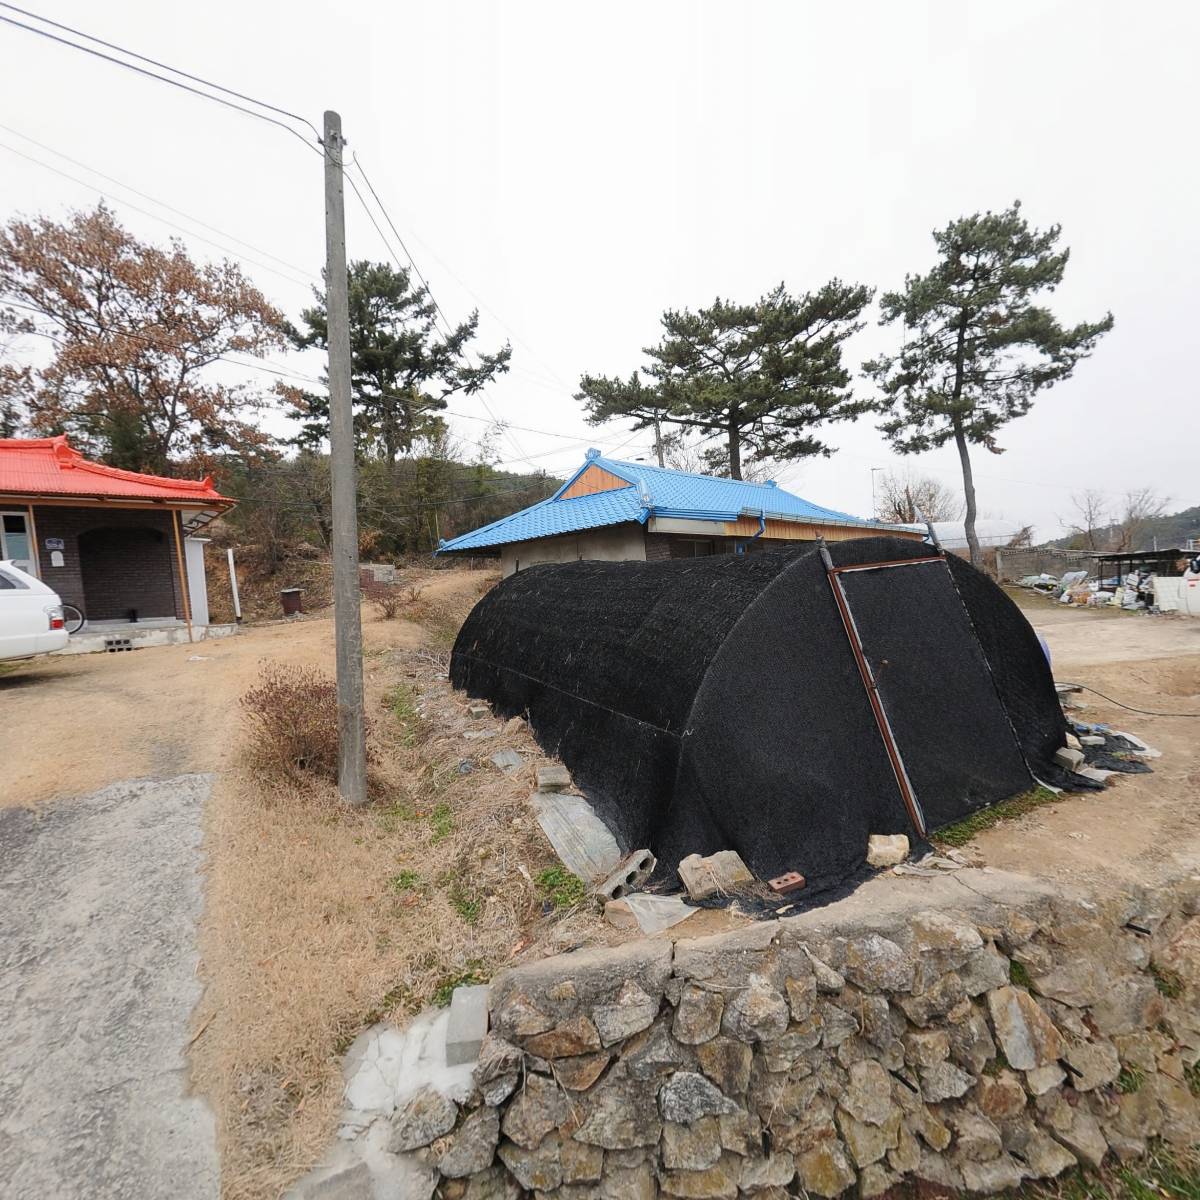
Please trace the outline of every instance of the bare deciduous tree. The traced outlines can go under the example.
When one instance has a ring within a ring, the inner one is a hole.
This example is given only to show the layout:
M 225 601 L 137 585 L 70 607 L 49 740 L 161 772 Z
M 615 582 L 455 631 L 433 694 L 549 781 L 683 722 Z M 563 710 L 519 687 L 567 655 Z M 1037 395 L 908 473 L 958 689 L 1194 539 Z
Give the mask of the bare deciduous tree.
M 1069 522 L 1064 521 L 1071 535 L 1080 541 L 1081 547 L 1090 551 L 1100 551 L 1108 548 L 1107 544 L 1110 539 L 1110 528 L 1112 523 L 1109 511 L 1109 499 L 1098 489 L 1088 489 L 1071 497 L 1077 519 Z
M 1139 545 L 1150 523 L 1165 514 L 1168 498 L 1159 496 L 1152 488 L 1141 488 L 1127 492 L 1123 501 L 1121 515 L 1116 527 L 1116 540 L 1118 544 L 1111 548 L 1117 550 L 1136 550 L 1143 547 Z
M 882 521 L 913 524 L 922 520 L 937 521 L 955 520 L 961 515 L 962 505 L 954 491 L 934 478 L 915 474 L 909 470 L 901 472 L 889 472 L 880 479 L 876 500 L 876 518 Z

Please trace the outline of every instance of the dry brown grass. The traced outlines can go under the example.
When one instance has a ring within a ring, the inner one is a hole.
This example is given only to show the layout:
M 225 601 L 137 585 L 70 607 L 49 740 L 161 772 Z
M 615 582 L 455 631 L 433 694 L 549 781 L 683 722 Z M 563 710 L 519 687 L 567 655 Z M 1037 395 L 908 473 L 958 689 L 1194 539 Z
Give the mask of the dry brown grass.
M 375 783 L 383 797 L 361 812 L 346 811 L 330 784 L 246 769 L 227 773 L 215 795 L 208 827 L 209 887 L 202 951 L 206 996 L 196 1016 L 195 1075 L 218 1115 L 225 1200 L 272 1198 L 319 1157 L 331 1140 L 340 1104 L 340 1055 L 360 1031 L 381 1018 L 403 1023 L 428 1003 L 445 1000 L 456 981 L 485 978 L 517 958 L 607 935 L 607 927 L 589 910 L 544 915 L 536 876 L 557 861 L 525 805 L 539 758 L 522 723 L 494 724 L 495 738 L 464 740 L 464 702 L 444 682 L 445 640 L 476 596 L 442 596 L 428 600 L 431 645 L 417 650 L 377 652 L 368 659 L 368 699 L 375 712 L 380 756 Z M 505 744 L 530 752 L 530 767 L 516 779 L 503 776 L 487 758 Z

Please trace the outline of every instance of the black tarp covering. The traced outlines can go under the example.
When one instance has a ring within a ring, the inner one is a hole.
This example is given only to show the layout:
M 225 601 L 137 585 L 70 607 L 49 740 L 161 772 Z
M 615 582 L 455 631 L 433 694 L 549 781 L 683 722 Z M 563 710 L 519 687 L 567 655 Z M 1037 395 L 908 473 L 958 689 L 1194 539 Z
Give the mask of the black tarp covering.
M 668 873 L 685 854 L 735 848 L 760 878 L 798 869 L 816 890 L 841 880 L 862 865 L 869 833 L 905 832 L 915 838 L 816 546 L 754 554 L 659 562 L 581 562 L 536 566 L 506 579 L 479 602 L 460 632 L 451 661 L 451 681 L 504 716 L 526 715 L 542 748 L 560 757 L 625 849 L 651 847 Z M 1032 786 L 1031 774 L 1053 775 L 1053 751 L 1064 742 L 1065 726 L 1040 645 L 1018 609 L 990 580 L 952 556 L 946 561 L 841 574 L 858 629 L 930 829 Z M 930 556 L 931 548 L 909 539 L 871 538 L 832 544 L 829 551 L 838 566 Z

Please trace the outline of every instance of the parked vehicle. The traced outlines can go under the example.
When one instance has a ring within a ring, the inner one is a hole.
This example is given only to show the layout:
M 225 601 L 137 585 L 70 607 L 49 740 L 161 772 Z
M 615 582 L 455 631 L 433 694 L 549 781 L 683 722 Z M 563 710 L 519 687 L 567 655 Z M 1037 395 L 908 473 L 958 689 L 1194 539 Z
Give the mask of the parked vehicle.
M 61 600 L 53 590 L 41 581 L 17 567 L 11 560 L 0 560 L 0 660 L 28 658 L 62 649 L 68 644 L 68 637 Z

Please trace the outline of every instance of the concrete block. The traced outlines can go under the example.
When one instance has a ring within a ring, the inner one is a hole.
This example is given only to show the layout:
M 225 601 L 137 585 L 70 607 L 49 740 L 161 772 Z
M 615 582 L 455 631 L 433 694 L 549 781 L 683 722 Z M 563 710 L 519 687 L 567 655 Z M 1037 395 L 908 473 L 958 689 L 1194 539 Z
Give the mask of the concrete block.
M 1076 771 L 1084 762 L 1084 756 L 1081 750 L 1074 749 L 1070 747 L 1065 747 L 1057 750 L 1054 757 L 1057 764 L 1069 771 Z
M 525 764 L 524 760 L 518 752 L 512 749 L 504 749 L 491 755 L 491 762 L 506 774 L 511 775 L 522 769 Z
M 694 853 L 681 861 L 678 872 L 692 900 L 706 899 L 720 892 L 727 892 L 739 886 L 753 882 L 755 878 L 735 851 L 723 850 L 706 857 Z
M 1105 737 L 1098 735 L 1082 735 L 1078 738 L 1082 746 L 1089 746 L 1093 747 L 1105 745 Z
M 906 835 L 900 834 L 891 835 L 871 834 L 868 841 L 867 862 L 874 867 L 887 867 L 896 865 L 906 860 L 910 850 L 909 841 Z
M 487 1033 L 490 989 L 488 985 L 457 986 L 452 995 L 449 1019 L 446 1028 L 446 1062 L 449 1067 L 475 1062 L 478 1058 L 480 1047 Z
M 482 719 L 491 715 L 490 710 L 487 705 L 481 704 L 470 704 L 467 709 L 467 714 L 472 719 Z
M 571 776 L 566 767 L 558 763 L 537 769 L 537 787 L 540 792 L 562 792 L 571 786 L 572 782 Z
M 638 889 L 649 879 L 657 864 L 656 857 L 647 849 L 632 852 L 623 858 L 617 865 L 594 889 L 597 894 L 609 900 L 614 900 Z

